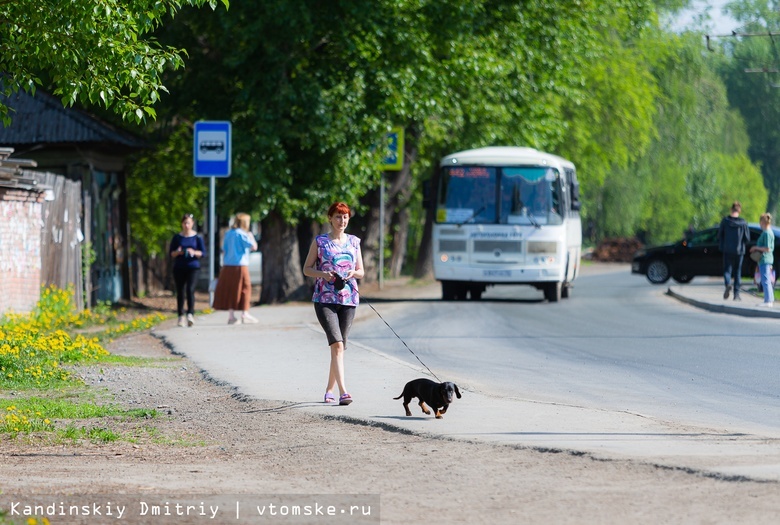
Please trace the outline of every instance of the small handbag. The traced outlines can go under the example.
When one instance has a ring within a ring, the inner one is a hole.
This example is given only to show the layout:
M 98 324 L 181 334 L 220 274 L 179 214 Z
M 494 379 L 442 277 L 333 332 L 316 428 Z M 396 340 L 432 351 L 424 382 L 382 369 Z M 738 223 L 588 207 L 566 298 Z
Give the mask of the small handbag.
M 759 251 L 751 251 L 749 255 L 751 259 L 755 262 L 760 262 L 761 258 L 762 258 L 763 252 Z

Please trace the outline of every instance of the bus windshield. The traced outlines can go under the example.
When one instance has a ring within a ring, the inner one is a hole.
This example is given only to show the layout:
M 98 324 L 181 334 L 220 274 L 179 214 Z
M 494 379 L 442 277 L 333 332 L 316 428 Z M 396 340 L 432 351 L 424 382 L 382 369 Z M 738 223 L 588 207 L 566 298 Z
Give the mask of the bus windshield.
M 440 189 L 438 197 L 436 219 L 438 223 L 515 224 L 561 224 L 558 171 L 548 167 L 512 167 L 454 166 L 444 168 L 441 175 Z
M 502 169 L 500 189 L 500 224 L 562 224 L 562 218 L 559 213 L 560 207 L 558 185 L 558 174 L 556 170 L 548 167 L 516 167 Z
M 442 175 L 437 210 L 437 223 L 495 223 L 497 215 L 496 191 L 497 187 L 497 169 L 490 167 L 449 167 L 443 170 Z

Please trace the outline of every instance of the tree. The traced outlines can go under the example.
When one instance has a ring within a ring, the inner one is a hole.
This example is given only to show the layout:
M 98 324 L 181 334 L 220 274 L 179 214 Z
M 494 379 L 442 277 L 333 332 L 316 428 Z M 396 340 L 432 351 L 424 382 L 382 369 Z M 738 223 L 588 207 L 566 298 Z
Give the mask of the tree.
M 780 199 L 780 131 L 776 125 L 780 117 L 780 92 L 776 87 L 778 80 L 777 71 L 780 66 L 780 54 L 776 37 L 768 34 L 780 32 L 780 18 L 778 2 L 765 0 L 752 0 L 728 4 L 734 18 L 743 23 L 744 33 L 759 33 L 767 36 L 730 40 L 724 43 L 727 60 L 723 61 L 721 70 L 728 90 L 728 98 L 732 105 L 739 110 L 746 124 L 750 140 L 749 154 L 751 159 L 760 166 L 764 184 L 768 192 L 767 209 L 773 214 L 777 212 Z M 747 69 L 765 71 L 751 73 Z
M 712 56 L 702 53 L 701 36 L 695 33 L 681 36 L 669 35 L 663 41 L 665 51 L 653 70 L 660 89 L 655 124 L 658 134 L 644 155 L 617 176 L 637 178 L 632 194 L 639 205 L 640 213 L 626 216 L 616 207 L 610 222 L 616 224 L 620 218 L 628 230 L 646 232 L 646 241 L 653 243 L 665 242 L 679 238 L 686 229 L 708 227 L 717 222 L 735 200 L 743 201 L 745 211 L 753 215 L 755 207 L 763 206 L 767 196 L 759 180 L 757 167 L 752 165 L 747 155 L 748 142 L 744 122 L 729 105 L 724 84 L 717 72 L 718 65 Z
M 631 39 L 646 23 L 652 12 L 647 2 L 564 2 L 553 5 L 541 1 L 509 5 L 493 3 L 475 33 L 475 38 L 465 41 L 458 50 L 458 59 L 465 63 L 457 83 L 453 85 L 448 122 L 453 123 L 443 134 L 447 139 L 434 138 L 429 146 L 421 146 L 420 158 L 433 157 L 424 168 L 426 174 L 435 173 L 435 162 L 445 152 L 487 145 L 514 145 L 529 146 L 561 154 L 575 160 L 583 177 L 583 187 L 597 190 L 615 161 L 625 162 L 648 142 L 652 132 L 653 82 L 643 63 L 636 64 L 640 55 Z M 430 245 L 430 223 L 433 219 L 432 209 L 428 216 L 415 275 L 420 278 L 430 270 L 430 255 L 424 252 Z
M 128 215 L 132 234 L 131 243 L 138 291 L 145 291 L 151 284 L 147 278 L 150 272 L 156 282 L 166 282 L 169 274 L 165 250 L 174 233 L 180 231 L 180 219 L 186 212 L 202 217 L 208 195 L 208 186 L 205 179 L 192 177 L 192 134 L 189 124 L 176 127 L 158 142 L 153 150 L 142 154 L 132 164 L 126 181 L 129 206 Z
M 379 178 L 377 144 L 383 132 L 398 124 L 407 131 L 409 159 L 416 158 L 390 183 L 387 216 L 401 224 L 403 210 L 441 155 L 451 150 L 494 144 L 516 144 L 556 150 L 571 131 L 564 116 L 566 109 L 588 101 L 590 87 L 583 82 L 591 61 L 583 59 L 596 51 L 608 55 L 602 32 L 636 31 L 650 13 L 647 3 L 625 0 L 607 8 L 599 1 L 527 2 L 504 0 L 376 0 L 358 5 L 350 1 L 288 3 L 280 0 L 234 3 L 229 12 L 208 17 L 190 10 L 158 34 L 163 43 L 189 50 L 188 68 L 170 75 L 171 95 L 160 119 L 230 119 L 233 123 L 233 176 L 218 183 L 219 206 L 224 214 L 243 209 L 264 218 L 262 247 L 285 254 L 278 264 L 264 265 L 264 282 L 276 284 L 263 290 L 262 302 L 284 301 L 304 286 L 298 261 L 301 250 L 280 243 L 294 242 L 298 222 L 319 219 L 329 203 L 336 199 L 354 203 L 378 186 Z M 370 213 L 364 223 L 367 232 L 364 256 L 370 264 L 379 249 L 377 214 Z M 614 106 L 615 115 L 633 110 L 635 106 L 623 106 L 631 92 Z M 359 211 L 376 210 L 376 202 L 363 199 Z M 400 245 L 408 228 L 401 228 L 391 242 Z M 609 26 L 614 12 L 620 12 L 622 26 Z
M 33 93 L 37 86 L 52 84 L 54 94 L 60 97 L 64 105 L 71 106 L 78 102 L 85 105 L 102 105 L 129 121 L 139 122 L 155 115 L 154 105 L 166 89 L 162 82 L 162 75 L 169 67 L 176 69 L 183 65 L 181 50 L 172 47 L 160 46 L 151 34 L 168 16 L 172 17 L 185 5 L 201 7 L 206 3 L 215 9 L 220 1 L 228 8 L 229 0 L 71 0 L 65 2 L 56 0 L 7 0 L 0 3 L 0 69 L 3 73 L 2 94 L 7 96 L 21 89 Z M 7 106 L 0 101 L 0 116 L 7 127 L 11 121 L 11 115 Z

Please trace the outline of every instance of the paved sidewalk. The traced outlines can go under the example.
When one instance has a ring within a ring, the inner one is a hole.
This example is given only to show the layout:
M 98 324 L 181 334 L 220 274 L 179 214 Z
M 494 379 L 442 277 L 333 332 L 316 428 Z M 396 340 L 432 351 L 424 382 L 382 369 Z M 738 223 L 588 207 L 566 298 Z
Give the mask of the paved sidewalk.
M 772 308 L 762 306 L 764 296 L 755 294 L 755 285 L 743 279 L 740 296 L 742 300 L 736 302 L 730 294 L 729 299 L 723 299 L 724 286 L 722 278 L 697 278 L 689 284 L 676 284 L 668 287 L 667 294 L 680 301 L 708 311 L 750 317 L 780 318 L 780 301 Z
M 642 414 L 526 399 L 501 397 L 462 389 L 463 397 L 455 401 L 442 421 L 423 415 L 415 404 L 410 405 L 414 416 L 405 417 L 401 400 L 392 400 L 400 394 L 406 382 L 427 375 L 417 362 L 400 360 L 354 341 L 349 344 L 347 366 L 348 387 L 356 402 L 347 407 L 329 405 L 322 402 L 329 361 L 329 351 L 310 302 L 290 305 L 254 307 L 251 312 L 261 321 L 257 324 L 227 326 L 227 312 L 198 316 L 194 328 L 179 328 L 171 320 L 155 330 L 155 334 L 166 341 L 174 351 L 191 359 L 210 379 L 234 387 L 236 394 L 278 402 L 278 410 L 302 410 L 361 423 L 447 438 L 483 441 L 549 450 L 556 449 L 590 453 L 597 457 L 639 459 L 676 468 L 680 467 L 725 475 L 780 480 L 780 436 L 761 436 L 683 425 Z M 700 283 L 669 288 L 669 294 L 681 300 L 717 311 L 740 312 L 755 311 L 757 315 L 776 314 L 753 306 L 760 300 L 746 294 L 738 309 L 722 299 L 722 289 L 704 280 Z M 421 287 L 412 293 L 422 297 L 429 295 L 432 289 Z M 356 320 L 373 312 L 364 307 Z M 390 288 L 385 293 L 389 297 L 401 291 Z

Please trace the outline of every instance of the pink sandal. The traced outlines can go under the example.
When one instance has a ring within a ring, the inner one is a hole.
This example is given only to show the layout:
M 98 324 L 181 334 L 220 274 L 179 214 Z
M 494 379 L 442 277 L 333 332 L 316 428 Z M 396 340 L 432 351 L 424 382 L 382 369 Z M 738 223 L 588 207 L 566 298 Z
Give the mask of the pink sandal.
M 339 401 L 339 405 L 341 405 L 345 406 L 350 404 L 353 400 L 350 394 L 349 393 L 345 393 L 340 396 Z

